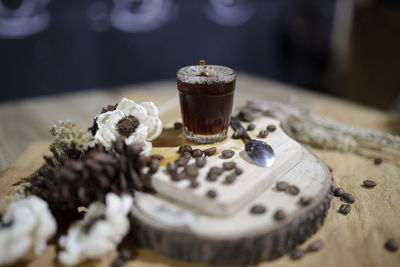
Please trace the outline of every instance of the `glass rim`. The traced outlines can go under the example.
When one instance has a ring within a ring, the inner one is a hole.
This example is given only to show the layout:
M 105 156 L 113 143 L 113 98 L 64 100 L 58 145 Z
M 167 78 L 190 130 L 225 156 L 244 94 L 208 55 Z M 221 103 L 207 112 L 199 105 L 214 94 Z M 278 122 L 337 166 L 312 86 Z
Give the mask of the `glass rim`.
M 200 65 L 188 65 L 190 66 L 181 67 L 181 68 L 177 70 L 176 74 L 179 75 L 190 77 L 207 78 L 220 77 L 224 77 L 229 76 L 236 75 L 236 71 L 233 69 L 229 67 L 220 65 L 204 65 L 205 70 L 212 68 L 224 69 L 230 71 L 229 73 L 223 74 L 218 74 L 214 76 L 200 76 L 197 74 L 193 73 L 186 73 L 182 71 L 187 69 L 194 68 L 199 68 L 202 66 Z

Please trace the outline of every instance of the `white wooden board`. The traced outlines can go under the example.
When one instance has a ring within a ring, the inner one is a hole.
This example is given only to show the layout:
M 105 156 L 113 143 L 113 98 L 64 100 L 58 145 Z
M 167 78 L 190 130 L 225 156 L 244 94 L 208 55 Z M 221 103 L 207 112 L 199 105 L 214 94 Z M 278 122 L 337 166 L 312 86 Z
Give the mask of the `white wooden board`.
M 200 170 L 197 180 L 200 184 L 196 189 L 189 188 L 189 180 L 185 179 L 179 182 L 173 182 L 166 171 L 165 162 L 163 167 L 152 178 L 150 184 L 158 193 L 179 202 L 183 205 L 187 205 L 202 212 L 212 215 L 219 216 L 226 216 L 236 212 L 250 201 L 256 198 L 268 187 L 298 164 L 301 158 L 301 146 L 295 141 L 286 135 L 279 126 L 279 121 L 266 117 L 255 120 L 257 128 L 249 133 L 251 137 L 256 138 L 260 130 L 265 128 L 270 124 L 277 126 L 277 130 L 269 134 L 267 138 L 262 139 L 272 146 L 276 154 L 276 162 L 269 168 L 258 166 L 252 163 L 244 151 L 244 144 L 242 140 L 234 140 L 229 137 L 233 134 L 231 129 L 228 134 L 229 138 L 220 144 L 192 146 L 196 148 L 204 149 L 215 145 L 218 149 L 216 155 L 207 158 L 208 162 L 206 166 Z M 223 183 L 224 178 L 226 174 L 222 174 L 216 182 L 207 181 L 206 178 L 209 168 L 215 166 L 222 167 L 222 162 L 235 161 L 238 167 L 242 168 L 244 171 L 233 184 L 228 185 Z M 220 153 L 225 149 L 230 149 L 235 151 L 234 157 L 230 159 L 224 159 L 220 157 Z M 167 161 L 172 157 L 164 154 L 172 153 L 176 154 L 178 147 L 171 147 L 163 150 L 161 154 L 165 155 Z M 211 189 L 215 190 L 218 194 L 215 199 L 211 199 L 206 196 L 207 191 Z M 162 150 L 158 150 L 153 150 L 153 154 Z M 193 158 L 189 164 L 194 162 Z

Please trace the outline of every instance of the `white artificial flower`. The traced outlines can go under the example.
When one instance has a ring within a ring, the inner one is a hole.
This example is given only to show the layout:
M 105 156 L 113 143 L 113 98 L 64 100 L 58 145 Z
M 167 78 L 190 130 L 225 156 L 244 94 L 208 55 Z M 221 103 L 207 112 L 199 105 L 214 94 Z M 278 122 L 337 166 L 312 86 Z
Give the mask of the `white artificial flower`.
M 116 249 L 117 245 L 121 242 L 123 238 L 129 231 L 129 220 L 127 216 L 133 204 L 133 198 L 129 195 L 124 195 L 120 197 L 113 193 L 106 194 L 106 205 L 100 202 L 95 202 L 90 205 L 88 210 L 85 215 L 84 219 L 73 224 L 69 229 L 67 235 L 60 237 L 59 244 L 64 250 L 60 252 L 58 258 L 61 263 L 65 265 L 76 265 L 86 260 L 99 258 Z
M 41 254 L 45 250 L 48 240 L 55 234 L 57 226 L 55 221 L 45 201 L 35 196 L 29 196 L 29 197 L 10 203 L 3 217 L 3 227 L 0 227 L 0 265 L 11 264 L 24 257 L 34 255 L 36 256 Z
M 110 111 L 100 114 L 95 117 L 98 128 L 94 138 L 99 141 L 104 146 L 107 148 L 111 147 L 112 142 L 116 140 L 121 134 L 118 129 L 117 124 L 123 119 L 132 116 L 138 120 L 138 127 L 131 133 L 127 137 L 125 143 L 130 144 L 137 143 L 141 145 L 143 149 L 142 153 L 147 154 L 151 151 L 152 145 L 149 141 L 153 140 L 159 136 L 162 130 L 162 123 L 158 116 L 159 116 L 159 112 L 156 106 L 153 102 L 146 102 L 136 103 L 133 101 L 123 97 L 118 104 L 116 110 Z

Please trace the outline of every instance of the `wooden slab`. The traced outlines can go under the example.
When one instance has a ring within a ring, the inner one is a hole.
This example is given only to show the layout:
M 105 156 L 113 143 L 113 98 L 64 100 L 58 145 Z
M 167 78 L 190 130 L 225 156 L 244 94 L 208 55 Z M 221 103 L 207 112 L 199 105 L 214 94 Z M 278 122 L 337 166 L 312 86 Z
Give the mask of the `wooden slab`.
M 268 125 L 274 125 L 278 128 L 275 132 L 271 132 L 264 140 L 273 148 L 276 154 L 276 162 L 269 168 L 259 166 L 254 164 L 244 151 L 244 144 L 242 140 L 229 138 L 234 132 L 229 128 L 228 137 L 224 142 L 215 144 L 193 146 L 193 148 L 204 149 L 208 147 L 215 146 L 218 148 L 217 153 L 213 156 L 207 158 L 207 166 L 200 170 L 197 180 L 200 184 L 198 188 L 194 189 L 189 189 L 189 179 L 185 179 L 179 182 L 172 181 L 164 166 L 151 179 L 150 184 L 157 192 L 191 207 L 212 215 L 223 216 L 230 215 L 237 211 L 247 203 L 255 198 L 276 180 L 296 166 L 300 160 L 302 153 L 301 146 L 295 141 L 286 135 L 279 126 L 279 121 L 268 117 L 264 117 L 254 121 L 257 128 L 249 133 L 252 138 L 256 138 L 260 130 L 265 130 Z M 238 167 L 244 170 L 243 174 L 239 176 L 236 182 L 230 185 L 223 184 L 223 181 L 226 174 L 221 175 L 218 181 L 212 182 L 206 180 L 207 173 L 210 167 L 215 166 L 222 167 L 222 162 L 235 161 Z M 178 156 L 177 151 L 179 147 L 170 147 L 168 148 L 155 148 L 151 153 L 160 153 L 165 156 L 164 165 L 168 162 L 171 161 Z M 235 155 L 230 159 L 223 159 L 219 154 L 225 149 L 230 149 L 235 151 Z M 211 189 L 215 190 L 219 196 L 214 200 L 212 200 L 206 196 L 207 191 Z M 194 159 L 190 160 L 189 164 L 194 163 Z M 164 140 L 164 145 L 169 141 Z
M 300 193 L 294 196 L 276 189 L 275 183 L 271 184 L 258 196 L 234 214 L 226 217 L 219 217 L 206 215 L 181 206 L 170 199 L 166 199 L 161 195 L 154 195 L 143 193 L 136 195 L 135 202 L 132 212 L 135 225 L 135 235 L 141 245 L 168 256 L 189 261 L 196 261 L 214 264 L 246 265 L 255 264 L 262 260 L 271 260 L 281 256 L 303 242 L 321 227 L 327 214 L 332 196 L 332 178 L 326 166 L 316 157 L 303 148 L 302 153 L 302 160 L 293 169 L 274 181 L 285 181 L 300 188 Z M 257 203 L 267 206 L 267 213 L 257 215 L 250 213 L 250 208 Z M 280 221 L 275 220 L 273 216 L 279 208 L 287 214 L 286 220 Z M 313 197 L 313 202 L 304 208 L 299 202 L 301 197 Z

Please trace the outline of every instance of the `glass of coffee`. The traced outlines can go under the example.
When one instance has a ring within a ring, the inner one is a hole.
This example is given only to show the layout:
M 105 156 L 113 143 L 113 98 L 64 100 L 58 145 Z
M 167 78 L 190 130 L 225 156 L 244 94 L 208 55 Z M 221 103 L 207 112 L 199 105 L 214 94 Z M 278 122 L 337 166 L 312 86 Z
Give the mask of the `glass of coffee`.
M 205 61 L 201 60 L 199 65 L 189 66 L 179 69 L 177 73 L 177 84 L 180 100 L 180 104 L 185 135 L 188 140 L 198 143 L 213 143 L 221 141 L 225 139 L 229 125 L 233 102 L 236 78 L 236 74 L 234 70 L 225 66 L 209 65 L 205 65 Z

